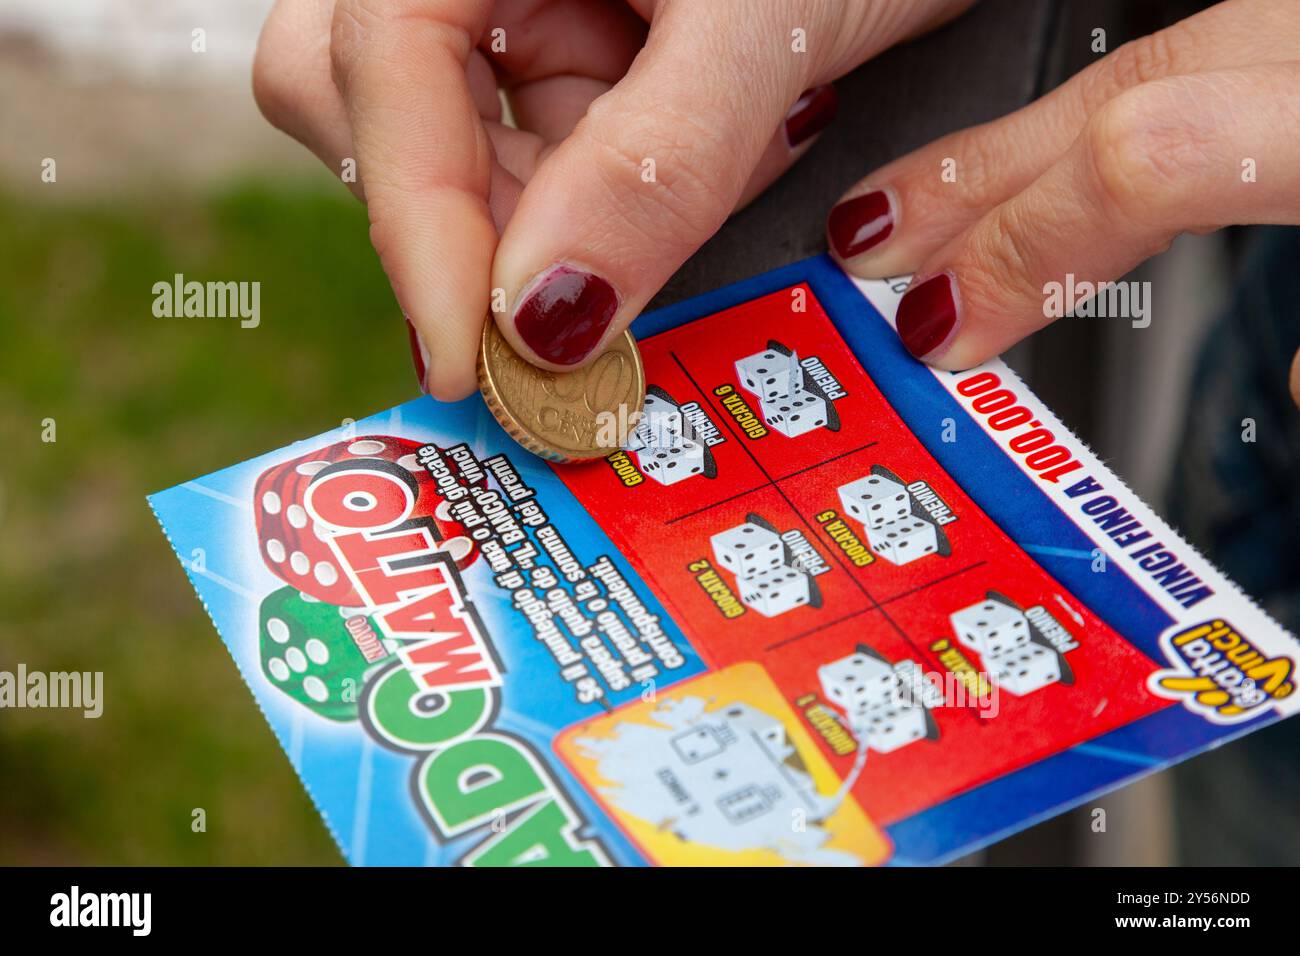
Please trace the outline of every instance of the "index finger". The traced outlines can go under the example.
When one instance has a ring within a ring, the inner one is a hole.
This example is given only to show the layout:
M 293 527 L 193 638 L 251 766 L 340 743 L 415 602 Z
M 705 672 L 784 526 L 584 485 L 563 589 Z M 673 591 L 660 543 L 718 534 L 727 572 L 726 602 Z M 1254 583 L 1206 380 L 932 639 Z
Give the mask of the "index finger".
M 488 207 L 494 154 L 469 87 L 466 63 L 487 23 L 490 0 L 340 0 L 335 12 L 331 44 L 333 75 L 349 113 L 358 168 L 365 180 L 371 239 L 403 310 L 419 338 L 425 365 L 423 386 L 436 397 L 456 400 L 475 391 L 475 350 L 490 304 L 490 268 L 498 237 Z

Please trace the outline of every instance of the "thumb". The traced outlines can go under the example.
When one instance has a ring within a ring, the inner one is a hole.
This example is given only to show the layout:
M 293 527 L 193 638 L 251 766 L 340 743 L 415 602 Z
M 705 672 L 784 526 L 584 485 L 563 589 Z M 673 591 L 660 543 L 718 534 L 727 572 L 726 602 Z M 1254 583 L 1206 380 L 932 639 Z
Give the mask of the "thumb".
M 766 4 L 738 23 L 728 4 L 664 4 L 658 11 L 645 46 L 623 80 L 592 104 L 584 120 L 542 165 L 527 186 L 498 246 L 493 268 L 493 309 L 498 326 L 518 352 L 543 367 L 561 370 L 582 364 L 625 328 L 679 266 L 724 224 L 757 169 L 760 179 L 775 175 L 771 166 L 791 163 L 829 119 L 834 94 L 802 96 L 816 67 L 811 57 L 790 51 L 789 32 Z

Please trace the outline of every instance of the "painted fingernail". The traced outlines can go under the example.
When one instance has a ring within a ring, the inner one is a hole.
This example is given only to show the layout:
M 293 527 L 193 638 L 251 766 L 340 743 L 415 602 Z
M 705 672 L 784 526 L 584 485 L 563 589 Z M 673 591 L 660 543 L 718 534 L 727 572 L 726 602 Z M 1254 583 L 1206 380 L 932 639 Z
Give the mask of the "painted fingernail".
M 894 217 L 889 197 L 883 190 L 877 190 L 849 199 L 835 206 L 829 214 L 827 225 L 828 237 L 838 257 L 846 260 L 870 250 L 890 236 L 894 227 Z
M 949 273 L 940 273 L 910 287 L 899 302 L 896 318 L 897 332 L 904 345 L 913 356 L 920 359 L 934 352 L 949 340 L 957 325 L 958 319 L 954 281 Z
M 426 381 L 429 353 L 412 322 L 407 317 L 406 322 L 413 363 L 421 392 L 428 394 L 428 387 Z
M 823 130 L 834 118 L 837 111 L 838 97 L 833 85 L 828 84 L 810 89 L 804 92 L 790 109 L 785 121 L 785 128 L 788 145 L 793 149 Z
M 514 319 L 516 329 L 521 338 L 539 357 L 558 365 L 572 365 L 584 360 L 599 343 L 618 310 L 618 295 L 610 283 L 594 274 L 565 265 L 555 265 L 534 280 L 516 309 Z

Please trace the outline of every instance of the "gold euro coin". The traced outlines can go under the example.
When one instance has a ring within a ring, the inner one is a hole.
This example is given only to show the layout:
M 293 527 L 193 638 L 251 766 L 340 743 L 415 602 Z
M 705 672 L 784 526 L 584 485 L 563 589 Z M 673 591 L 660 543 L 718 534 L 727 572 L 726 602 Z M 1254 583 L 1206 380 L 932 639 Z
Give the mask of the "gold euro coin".
M 558 373 L 535 367 L 516 353 L 489 316 L 482 337 L 478 359 L 478 384 L 489 409 L 510 436 L 532 453 L 556 462 L 575 462 L 605 457 L 623 447 L 643 410 L 646 388 L 643 366 L 635 339 L 626 329 L 593 362 L 571 372 Z

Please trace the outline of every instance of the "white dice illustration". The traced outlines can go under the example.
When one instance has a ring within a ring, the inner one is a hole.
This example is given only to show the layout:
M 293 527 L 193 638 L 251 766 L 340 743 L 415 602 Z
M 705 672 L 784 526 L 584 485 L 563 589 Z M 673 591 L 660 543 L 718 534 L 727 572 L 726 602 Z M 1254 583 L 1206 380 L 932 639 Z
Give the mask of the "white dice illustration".
M 646 475 L 665 485 L 670 485 L 703 472 L 705 461 L 705 450 L 702 444 L 689 439 L 679 438 L 678 444 L 666 447 L 649 447 L 637 453 L 639 467 Z
M 983 662 L 991 680 L 1001 689 L 1018 696 L 1025 695 L 1059 681 L 1061 676 L 1059 657 L 1056 653 L 1037 644 L 1029 643 L 999 655 L 983 655 Z
M 765 402 L 789 396 L 802 388 L 804 383 L 803 370 L 794 354 L 787 354 L 771 349 L 735 361 L 736 375 L 743 386 Z
M 777 533 L 752 522 L 748 522 L 710 537 L 711 545 L 717 561 L 739 578 L 746 578 L 759 572 L 770 570 L 782 566 L 784 558 L 784 545 Z
M 680 415 L 679 407 L 659 393 L 653 390 L 647 392 L 644 401 L 642 410 L 644 418 L 666 415 Z
M 1028 644 L 1031 639 L 1027 619 L 1021 611 L 997 601 L 987 600 L 962 609 L 950 615 L 950 621 L 957 637 L 962 643 L 983 655 L 1001 655 Z
M 818 667 L 818 677 L 822 688 L 829 700 L 851 716 L 861 716 L 870 709 L 893 703 L 897 700 L 898 681 L 894 670 L 888 663 L 865 653 L 856 653 Z
M 627 449 L 633 451 L 668 448 L 679 444 L 683 441 L 684 431 L 684 417 L 677 406 L 660 396 L 651 392 L 646 395 L 643 410 L 643 416 L 629 436 Z
M 798 388 L 787 396 L 759 402 L 765 424 L 789 438 L 795 438 L 825 426 L 828 420 L 826 400 L 821 396 Z
M 912 513 L 910 496 L 902 484 L 878 475 L 869 475 L 839 487 L 838 494 L 844 510 L 868 528 L 878 528 L 885 524 L 908 517 Z
M 868 713 L 865 724 L 865 732 L 869 749 L 882 753 L 889 753 L 915 741 L 926 737 L 928 732 L 926 709 L 917 704 L 894 703 L 873 707 Z
M 938 551 L 938 540 L 936 527 L 930 522 L 920 518 L 909 517 L 882 525 L 878 528 L 867 527 L 866 533 L 873 552 L 900 566 Z
M 768 617 L 772 617 L 811 603 L 812 591 L 811 577 L 804 572 L 784 566 L 757 572 L 738 581 L 741 600 L 750 608 Z

